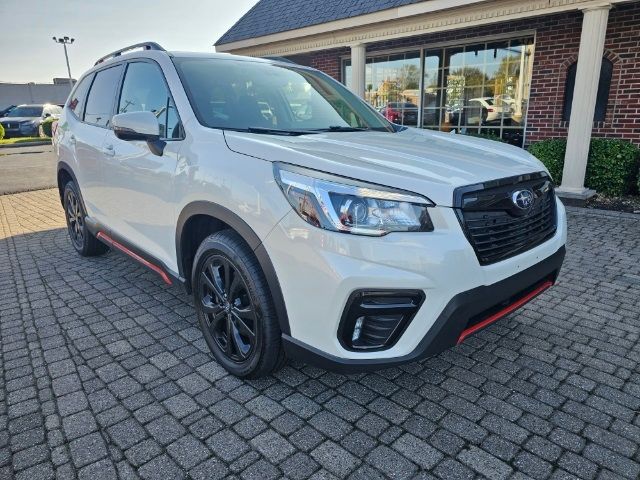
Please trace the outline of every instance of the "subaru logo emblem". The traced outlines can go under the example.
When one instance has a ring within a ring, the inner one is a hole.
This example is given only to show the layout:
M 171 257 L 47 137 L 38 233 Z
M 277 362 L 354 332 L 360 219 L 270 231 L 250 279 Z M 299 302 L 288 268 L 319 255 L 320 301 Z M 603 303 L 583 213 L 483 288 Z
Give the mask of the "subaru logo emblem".
M 512 195 L 512 201 L 515 206 L 523 210 L 529 209 L 533 203 L 534 197 L 533 193 L 529 190 L 521 190 L 515 191 Z

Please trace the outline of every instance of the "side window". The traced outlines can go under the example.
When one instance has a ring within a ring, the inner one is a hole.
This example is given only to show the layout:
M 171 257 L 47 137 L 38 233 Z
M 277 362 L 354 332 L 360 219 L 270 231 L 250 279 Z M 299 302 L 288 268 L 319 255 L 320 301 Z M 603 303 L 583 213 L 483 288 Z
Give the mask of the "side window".
M 83 78 L 78 84 L 74 90 L 67 103 L 67 107 L 73 112 L 76 117 L 81 118 L 83 109 L 86 99 L 87 93 L 92 82 L 93 78 L 93 73 Z
M 118 113 L 145 111 L 152 112 L 156 117 L 160 125 L 160 138 L 170 139 L 182 138 L 180 121 L 177 111 L 160 69 L 155 65 L 148 62 L 135 62 L 129 64 L 126 71 L 118 106 Z
M 114 99 L 123 66 L 118 65 L 113 67 L 97 72 L 89 93 L 86 103 L 84 121 L 88 123 L 103 127 L 109 127 L 112 115 Z

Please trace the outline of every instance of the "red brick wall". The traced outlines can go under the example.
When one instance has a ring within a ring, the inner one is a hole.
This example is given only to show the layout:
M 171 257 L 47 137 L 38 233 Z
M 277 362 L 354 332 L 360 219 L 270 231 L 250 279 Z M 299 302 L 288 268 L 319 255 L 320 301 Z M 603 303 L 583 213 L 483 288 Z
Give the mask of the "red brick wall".
M 563 14 L 434 34 L 376 43 L 367 46 L 367 51 L 372 52 L 394 48 L 422 46 L 435 43 L 462 40 L 470 38 L 513 33 L 516 37 L 525 30 L 536 30 L 536 36 L 533 71 L 527 122 L 526 143 L 530 143 L 546 138 L 567 136 L 567 124 L 561 120 L 567 69 L 577 58 L 579 46 L 582 18 L 580 11 Z M 604 54 L 613 62 L 613 73 L 605 122 L 594 125 L 593 136 L 627 138 L 640 146 L 640 34 L 640 2 L 616 7 L 610 13 Z M 321 69 L 338 80 L 341 76 L 341 56 L 350 54 L 348 47 L 314 53 L 312 57 L 312 66 Z
M 311 66 L 322 71 L 336 79 L 341 80 L 342 73 L 341 70 L 341 58 L 346 55 L 350 54 L 350 48 L 339 48 L 337 49 L 328 50 L 315 53 L 312 56 Z

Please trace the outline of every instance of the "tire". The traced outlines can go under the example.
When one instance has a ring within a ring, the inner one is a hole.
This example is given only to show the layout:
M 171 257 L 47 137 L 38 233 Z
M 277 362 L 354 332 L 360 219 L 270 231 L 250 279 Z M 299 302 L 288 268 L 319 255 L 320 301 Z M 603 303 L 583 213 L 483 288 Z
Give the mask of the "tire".
M 488 116 L 488 112 L 487 108 L 483 107 L 482 109 L 481 116 L 481 124 L 486 124 Z
M 75 250 L 82 256 L 88 257 L 100 255 L 108 251 L 108 247 L 99 241 L 88 229 L 85 221 L 86 213 L 78 188 L 73 181 L 69 181 L 65 186 L 63 194 L 63 203 L 68 231 L 71 242 Z
M 231 230 L 224 230 L 209 236 L 202 242 L 195 255 L 192 279 L 194 302 L 203 336 L 217 361 L 234 376 L 245 378 L 258 378 L 269 374 L 278 369 L 284 364 L 285 358 L 281 342 L 281 331 L 266 279 L 257 259 L 248 245 L 237 233 Z

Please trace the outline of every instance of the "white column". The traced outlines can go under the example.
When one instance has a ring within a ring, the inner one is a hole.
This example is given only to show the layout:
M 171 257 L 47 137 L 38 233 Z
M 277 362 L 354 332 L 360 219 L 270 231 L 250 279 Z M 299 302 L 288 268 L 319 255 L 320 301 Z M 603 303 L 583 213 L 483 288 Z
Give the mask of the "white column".
M 558 190 L 559 195 L 577 199 L 586 199 L 593 195 L 594 191 L 584 188 L 584 182 L 595 109 L 601 67 L 610 5 L 606 4 L 599 6 L 588 8 L 583 11 L 583 19 L 574 90 L 569 125 L 562 184 Z
M 365 76 L 366 54 L 366 48 L 365 44 L 356 44 L 351 46 L 351 55 L 352 81 L 351 90 L 357 95 L 364 99 L 365 96 Z

